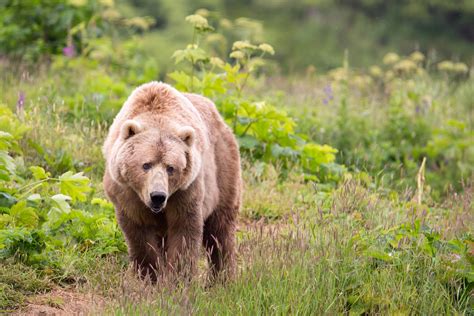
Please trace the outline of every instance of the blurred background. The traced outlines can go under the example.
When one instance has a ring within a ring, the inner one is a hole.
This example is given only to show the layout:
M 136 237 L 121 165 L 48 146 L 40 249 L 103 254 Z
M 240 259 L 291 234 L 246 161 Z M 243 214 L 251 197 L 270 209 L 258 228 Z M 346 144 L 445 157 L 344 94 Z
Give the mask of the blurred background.
M 418 49 L 434 61 L 446 59 L 471 63 L 474 51 L 474 1 L 421 0 L 417 1 L 373 0 L 293 0 L 242 0 L 238 1 L 224 0 L 113 0 L 94 1 L 74 0 L 69 1 L 47 0 L 40 1 L 0 0 L 0 53 L 31 58 L 50 52 L 61 53 L 62 46 L 67 46 L 68 35 L 74 39 L 79 49 L 84 45 L 85 28 L 90 26 L 91 17 L 96 23 L 96 32 L 86 36 L 98 36 L 108 28 L 120 36 L 129 36 L 132 30 L 117 27 L 122 18 L 132 19 L 127 22 L 134 31 L 143 35 L 142 47 L 155 58 L 161 73 L 165 73 L 172 53 L 190 41 L 191 31 L 183 18 L 199 9 L 207 9 L 215 26 L 219 24 L 235 30 L 241 28 L 235 37 L 259 42 L 264 41 L 276 47 L 275 70 L 284 73 L 301 73 L 313 68 L 322 71 L 340 66 L 346 49 L 352 67 L 370 66 L 374 60 L 380 60 L 388 51 L 406 55 Z M 237 21 L 237 25 L 230 23 L 241 17 L 246 17 Z
M 256 35 L 278 48 L 276 57 L 284 72 L 301 72 L 311 65 L 324 69 L 336 67 L 340 65 L 345 49 L 349 49 L 351 63 L 355 66 L 367 66 L 375 59 L 379 59 L 390 51 L 406 54 L 420 49 L 434 57 L 467 60 L 473 57 L 474 25 L 474 1 L 451 1 L 435 0 L 427 1 L 361 0 L 338 1 L 318 0 L 251 0 L 235 1 L 227 0 L 185 1 L 132 0 L 121 4 L 131 13 L 150 15 L 156 20 L 153 31 L 164 34 L 177 32 L 185 16 L 200 8 L 204 8 L 221 13 L 222 17 L 233 19 L 243 16 L 256 20 L 256 28 L 264 26 Z

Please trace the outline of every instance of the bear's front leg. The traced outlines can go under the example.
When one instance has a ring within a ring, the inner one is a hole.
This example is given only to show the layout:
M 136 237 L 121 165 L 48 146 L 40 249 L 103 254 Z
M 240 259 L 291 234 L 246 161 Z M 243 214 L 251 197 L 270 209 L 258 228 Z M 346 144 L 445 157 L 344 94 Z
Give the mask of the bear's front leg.
M 116 213 L 119 225 L 124 233 L 128 248 L 129 257 L 135 268 L 138 271 L 141 278 L 145 278 L 149 277 L 152 282 L 156 281 L 159 273 L 164 261 L 163 257 L 164 239 L 159 237 L 154 226 L 143 226 L 135 223 L 123 214 Z
M 173 212 L 167 213 L 168 228 L 167 241 L 167 248 L 165 256 L 167 261 L 168 267 L 170 271 L 179 274 L 183 273 L 186 276 L 192 276 L 196 274 L 197 270 L 197 263 L 203 236 L 203 222 L 201 209 L 196 206 L 186 210 L 177 209 Z

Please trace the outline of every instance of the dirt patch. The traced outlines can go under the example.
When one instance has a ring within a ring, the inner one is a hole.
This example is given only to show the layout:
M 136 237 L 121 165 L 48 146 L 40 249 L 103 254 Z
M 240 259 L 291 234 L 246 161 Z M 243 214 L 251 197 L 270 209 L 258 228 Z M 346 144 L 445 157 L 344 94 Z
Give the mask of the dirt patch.
M 37 315 L 42 316 L 59 315 L 80 315 L 99 314 L 104 304 L 104 299 L 96 295 L 79 293 L 75 292 L 71 289 L 55 288 L 51 292 L 44 294 L 36 295 L 29 298 L 26 305 L 18 311 L 12 314 L 16 316 L 23 315 Z

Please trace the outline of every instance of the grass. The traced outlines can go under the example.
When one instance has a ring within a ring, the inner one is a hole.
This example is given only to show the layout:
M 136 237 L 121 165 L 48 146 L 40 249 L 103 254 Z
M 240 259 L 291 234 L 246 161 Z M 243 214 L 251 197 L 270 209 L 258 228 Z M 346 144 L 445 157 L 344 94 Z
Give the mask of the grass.
M 122 255 L 116 256 L 97 257 L 82 253 L 65 254 L 66 265 L 72 269 L 64 274 L 68 276 L 54 286 L 64 286 L 72 282 L 76 291 L 100 298 L 101 305 L 92 305 L 91 313 L 108 313 L 121 315 L 138 314 L 261 314 L 339 314 L 344 312 L 378 314 L 451 314 L 472 312 L 472 293 L 462 293 L 462 280 L 453 278 L 439 258 L 433 258 L 413 248 L 402 249 L 395 261 L 384 261 L 366 256 L 354 238 L 362 231 L 369 235 L 421 217 L 428 224 L 435 224 L 440 231 L 451 230 L 452 235 L 459 235 L 469 230 L 467 226 L 457 224 L 460 218 L 472 224 L 472 188 L 467 188 L 464 194 L 454 196 L 457 216 L 451 216 L 446 209 L 414 211 L 410 206 L 391 202 L 354 181 L 347 181 L 333 195 L 320 199 L 314 191 L 303 198 L 300 191 L 294 190 L 295 186 L 311 191 L 305 183 L 289 181 L 282 185 L 282 192 L 267 191 L 268 198 L 255 204 L 251 202 L 261 191 L 260 182 L 253 182 L 252 166 L 245 171 L 247 186 L 243 214 L 238 233 L 239 273 L 233 282 L 208 288 L 204 287 L 205 269 L 201 269 L 201 277 L 191 283 L 149 285 L 137 279 L 127 267 L 126 259 Z M 6 284 L 3 304 L 11 308 L 21 306 L 33 294 L 49 291 L 58 275 L 48 276 L 21 265 L 11 265 L 7 263 L 2 265 L 1 283 Z M 278 201 L 283 198 L 297 202 L 277 219 L 271 215 L 255 221 L 245 216 L 263 207 L 274 210 L 275 204 L 263 202 L 272 198 Z
M 52 282 L 45 276 L 40 276 L 35 269 L 24 265 L 6 262 L 0 264 L 0 307 L 17 308 L 23 304 L 28 296 L 35 294 L 43 293 L 49 291 L 52 287 Z
M 0 263 L 0 309 L 3 313 L 18 310 L 28 313 L 42 310 L 124 315 L 135 314 L 278 314 L 473 314 L 472 263 L 464 263 L 473 256 L 472 229 L 474 222 L 473 198 L 474 188 L 469 177 L 457 190 L 445 191 L 440 199 L 432 199 L 429 190 L 424 190 L 422 204 L 413 201 L 417 189 L 415 175 L 406 173 L 400 178 L 394 177 L 389 181 L 379 181 L 380 175 L 355 171 L 347 176 L 332 190 L 305 180 L 297 171 L 288 170 L 284 179 L 280 167 L 247 158 L 242 159 L 245 184 L 244 201 L 238 228 L 238 274 L 232 282 L 206 287 L 206 267 L 203 253 L 199 277 L 191 282 L 163 282 L 154 286 L 138 280 L 129 267 L 125 252 L 103 255 L 71 245 L 54 254 L 61 263 L 61 268 L 32 267 L 10 260 Z M 100 148 L 114 110 L 102 108 L 90 96 L 97 92 L 92 85 L 85 82 L 92 76 L 87 68 L 85 78 L 75 80 L 80 67 L 71 72 L 50 70 L 33 72 L 19 80 L 13 75 L 4 74 L 1 83 L 2 102 L 14 108 L 20 90 L 26 94 L 25 113 L 21 114 L 22 121 L 31 128 L 21 146 L 25 165 L 41 165 L 56 176 L 67 170 L 83 170 L 91 178 L 94 196 L 103 197 L 101 182 L 103 163 Z M 337 123 L 343 91 L 339 90 L 332 108 L 321 103 L 321 89 L 309 86 L 324 87 L 327 82 L 307 80 L 308 86 L 297 85 L 292 89 L 288 81 L 280 82 L 270 81 L 273 90 L 286 84 L 283 96 L 269 95 L 259 88 L 252 92 L 287 105 L 299 119 L 301 131 L 313 138 L 331 144 L 342 139 L 337 134 Z M 380 119 L 389 113 L 387 95 L 366 90 L 350 93 L 348 110 L 350 122 L 367 121 L 360 131 L 356 122 L 348 132 L 356 138 L 370 129 L 383 133 L 385 126 Z M 463 114 L 472 115 L 468 103 L 473 91 L 471 79 L 453 91 L 448 86 L 417 87 L 427 94 L 436 90 L 443 95 L 437 101 L 440 106 L 424 120 L 431 124 L 442 122 L 446 116 L 461 119 Z M 125 98 L 132 86 L 124 85 L 106 96 L 114 104 Z M 350 153 L 368 149 L 357 143 L 345 148 Z M 382 149 L 378 147 L 363 157 L 370 158 Z M 465 250 L 466 257 L 453 250 L 456 245 Z M 404 184 L 388 187 L 387 182 L 400 181 Z M 81 203 L 80 208 L 93 212 L 90 205 Z M 414 104 L 407 101 L 406 108 L 411 111 Z M 364 164 L 347 166 L 355 170 Z M 318 130 L 312 129 L 312 122 L 317 122 Z M 74 301 L 86 302 L 74 306 Z M 415 174 L 419 166 L 414 162 Z M 78 95 L 85 98 L 71 98 Z

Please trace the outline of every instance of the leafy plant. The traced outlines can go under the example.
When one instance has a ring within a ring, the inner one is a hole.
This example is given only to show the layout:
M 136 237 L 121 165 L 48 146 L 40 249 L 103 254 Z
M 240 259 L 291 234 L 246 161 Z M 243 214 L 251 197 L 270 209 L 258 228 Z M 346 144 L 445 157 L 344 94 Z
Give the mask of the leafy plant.
M 0 259 L 4 260 L 12 257 L 23 262 L 36 265 L 40 267 L 61 268 L 61 264 L 53 254 L 56 250 L 62 250 L 72 246 L 84 251 L 91 248 L 99 254 L 105 254 L 124 251 L 124 244 L 112 215 L 112 207 L 109 203 L 97 198 L 90 200 L 91 187 L 88 178 L 81 173 L 75 173 L 68 171 L 57 177 L 52 177 L 50 173 L 38 166 L 31 166 L 26 177 L 17 171 L 15 158 L 11 155 L 23 136 L 21 132 L 27 130 L 12 113 L 1 106 L 0 111 L 0 174 Z M 88 209 L 94 209 L 94 213 L 73 208 L 81 202 L 89 203 Z M 16 129 L 15 137 L 7 132 L 13 125 Z M 2 124 L 8 118 L 9 125 Z
M 0 53 L 6 54 L 12 57 L 32 61 L 44 56 L 57 55 L 63 55 L 70 58 L 82 53 L 88 53 L 96 40 L 106 35 L 112 34 L 114 29 L 120 27 L 127 27 L 130 31 L 147 29 L 153 23 L 153 19 L 137 17 L 125 20 L 114 7 L 114 1 L 88 0 L 45 0 L 41 1 L 35 0 L 20 1 L 16 0 L 6 0 L 0 3 L 0 47 Z
M 455 186 L 461 185 L 455 180 L 466 178 L 474 174 L 474 131 L 470 130 L 463 121 L 449 120 L 439 128 L 435 129 L 431 138 L 423 149 L 427 156 L 432 166 L 437 172 L 429 175 L 432 182 L 441 182 L 441 178 L 448 178 L 453 180 Z
M 73 34 L 73 29 L 94 27 L 97 31 L 101 31 L 102 21 L 96 12 L 100 5 L 99 1 L 85 1 L 83 5 L 81 1 L 63 1 L 59 0 L 37 1 L 32 0 L 24 1 L 9 0 L 2 2 L 2 10 L 0 10 L 0 52 L 20 57 L 34 59 L 46 54 L 61 54 L 65 48 L 65 54 L 75 54 L 74 50 L 80 50 L 83 44 L 84 38 L 80 33 Z
M 184 69 L 170 73 L 169 77 L 174 80 L 177 88 L 183 91 L 196 92 L 212 98 L 227 122 L 239 139 L 241 150 L 253 159 L 260 159 L 267 162 L 280 163 L 288 169 L 294 166 L 302 168 L 307 175 L 307 179 L 324 182 L 331 181 L 337 181 L 344 171 L 344 167 L 335 163 L 335 154 L 337 150 L 327 145 L 322 146 L 308 141 L 305 136 L 295 131 L 296 123 L 285 111 L 274 106 L 267 102 L 251 98 L 244 95 L 244 90 L 251 82 L 256 80 L 256 74 L 265 64 L 264 56 L 275 54 L 273 47 L 266 43 L 254 44 L 248 41 L 237 41 L 233 43 L 232 50 L 227 58 L 222 59 L 216 56 L 210 56 L 200 44 L 201 39 L 214 30 L 205 17 L 195 14 L 185 18 L 193 27 L 193 41 L 185 49 L 176 51 L 173 55 L 176 65 L 186 64 Z M 228 59 L 232 61 L 223 61 Z

